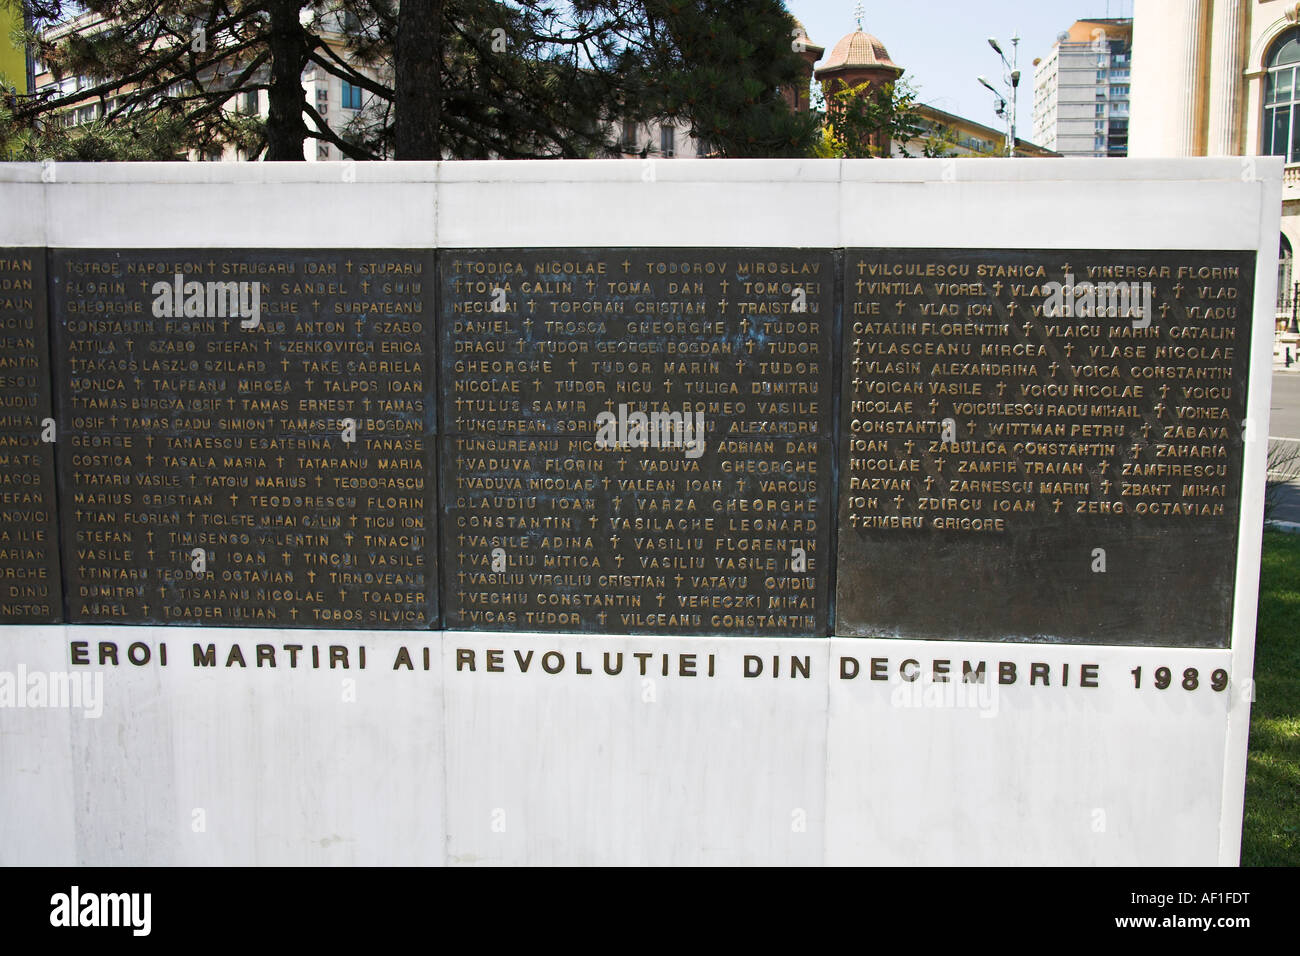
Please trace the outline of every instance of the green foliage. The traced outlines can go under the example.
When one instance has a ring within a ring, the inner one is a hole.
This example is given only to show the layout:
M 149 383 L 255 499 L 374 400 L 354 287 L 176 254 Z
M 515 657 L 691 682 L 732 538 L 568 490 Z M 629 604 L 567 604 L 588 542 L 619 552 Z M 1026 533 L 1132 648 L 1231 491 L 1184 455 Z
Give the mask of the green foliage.
M 824 158 L 869 158 L 888 157 L 891 144 L 898 144 L 902 155 L 909 157 L 918 142 L 924 156 L 943 156 L 952 145 L 951 132 L 927 132 L 918 111 L 917 91 L 905 77 L 892 82 L 876 84 L 867 83 L 833 89 L 825 104 L 825 116 L 815 154 Z
M 1300 866 L 1300 626 L 1300 536 L 1268 531 L 1264 537 L 1256 641 L 1254 691 L 1248 757 L 1242 854 L 1241 864 L 1259 866 Z M 1243 690 L 1240 680 L 1233 680 L 1238 693 Z
M 793 22 L 780 0 L 754 0 L 741 4 L 719 0 L 645 0 L 645 58 L 640 68 L 641 89 L 633 88 L 628 102 L 639 106 L 641 115 L 685 120 L 696 138 L 707 142 L 716 155 L 735 157 L 807 156 L 813 151 L 818 133 L 818 116 L 807 111 L 793 111 L 782 93 L 794 85 L 806 83 L 805 64 L 792 45 Z
M 265 126 L 231 109 L 235 93 L 266 88 L 267 32 L 264 4 L 235 2 L 212 4 L 183 0 L 86 0 L 80 4 L 42 3 L 34 11 L 48 19 L 41 27 L 59 26 L 64 15 L 77 18 L 78 28 L 50 32 L 38 29 L 28 35 L 28 42 L 56 79 L 73 83 L 10 100 L 0 118 L 0 144 L 13 155 L 95 159 L 182 158 L 189 149 L 209 154 L 229 146 L 257 155 L 264 146 Z M 96 106 L 96 122 L 63 127 L 69 109 Z

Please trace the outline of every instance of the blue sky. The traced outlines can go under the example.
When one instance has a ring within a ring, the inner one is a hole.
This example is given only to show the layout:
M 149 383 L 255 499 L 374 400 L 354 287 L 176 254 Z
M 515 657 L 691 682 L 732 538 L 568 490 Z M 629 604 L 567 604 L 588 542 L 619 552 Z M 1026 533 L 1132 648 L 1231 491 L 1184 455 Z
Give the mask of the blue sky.
M 1133 0 L 1020 0 L 864 0 L 863 29 L 882 40 L 893 59 L 917 87 L 922 101 L 987 125 L 1004 128 L 994 112 L 994 98 L 974 78 L 983 73 L 997 86 L 1002 72 L 1001 62 L 987 43 L 987 36 L 997 37 L 1010 57 L 1010 36 L 1017 31 L 1021 37 L 1019 62 L 1021 74 L 1017 135 L 1032 140 L 1032 60 L 1048 54 L 1058 34 L 1080 18 L 1112 16 L 1132 16 Z M 804 23 L 812 39 L 830 51 L 839 38 L 855 29 L 855 0 L 786 0 L 787 8 Z

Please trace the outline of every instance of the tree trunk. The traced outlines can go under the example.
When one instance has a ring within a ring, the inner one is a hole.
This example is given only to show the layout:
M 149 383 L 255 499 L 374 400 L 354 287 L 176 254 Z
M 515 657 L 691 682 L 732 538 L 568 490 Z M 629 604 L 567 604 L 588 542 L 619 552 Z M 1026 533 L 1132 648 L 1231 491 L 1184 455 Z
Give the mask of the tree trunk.
M 306 98 L 302 82 L 302 72 L 307 61 L 308 41 L 300 19 L 301 3 L 297 0 L 272 0 L 268 4 L 270 15 L 269 49 L 271 56 L 271 78 L 269 88 L 269 114 L 267 126 L 267 161 L 304 161 L 304 146 L 307 136 L 307 127 L 303 117 Z
M 441 45 L 443 0 L 402 0 L 399 6 L 394 55 L 395 59 L 395 158 L 399 160 L 441 160 L 441 79 L 442 57 Z

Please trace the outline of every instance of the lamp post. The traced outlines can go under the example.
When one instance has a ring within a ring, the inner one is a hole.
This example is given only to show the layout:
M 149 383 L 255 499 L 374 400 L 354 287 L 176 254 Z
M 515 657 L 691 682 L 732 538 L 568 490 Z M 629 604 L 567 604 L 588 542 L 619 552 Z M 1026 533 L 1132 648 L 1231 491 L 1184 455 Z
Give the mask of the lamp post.
M 996 38 L 988 37 L 988 43 L 999 56 L 1004 66 L 1004 82 L 1009 93 L 1010 103 L 1009 111 L 1006 97 L 983 76 L 977 77 L 978 81 L 995 95 L 998 99 L 997 115 L 1006 119 L 1008 125 L 1007 142 L 1007 156 L 1015 157 L 1016 141 L 1017 95 L 1020 73 L 1017 67 L 1019 36 L 1014 33 L 1011 39 L 1013 49 L 1012 57 L 1009 62 Z

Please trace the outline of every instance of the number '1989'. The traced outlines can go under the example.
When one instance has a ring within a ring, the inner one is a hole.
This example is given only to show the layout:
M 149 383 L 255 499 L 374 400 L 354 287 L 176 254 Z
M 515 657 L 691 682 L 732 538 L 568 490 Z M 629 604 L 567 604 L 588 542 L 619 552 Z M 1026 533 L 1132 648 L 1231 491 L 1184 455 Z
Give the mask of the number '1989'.
M 1153 675 L 1153 686 L 1159 690 L 1169 689 L 1176 677 L 1169 667 L 1162 667 L 1155 668 Z M 1227 670 L 1220 667 L 1212 672 L 1209 679 L 1209 687 L 1216 692 L 1221 692 L 1227 689 L 1229 678 Z M 1196 690 L 1200 685 L 1200 675 L 1197 668 L 1187 668 L 1182 673 L 1180 684 L 1183 689 L 1189 691 Z M 1142 687 L 1142 667 L 1138 666 L 1131 671 L 1136 689 Z

